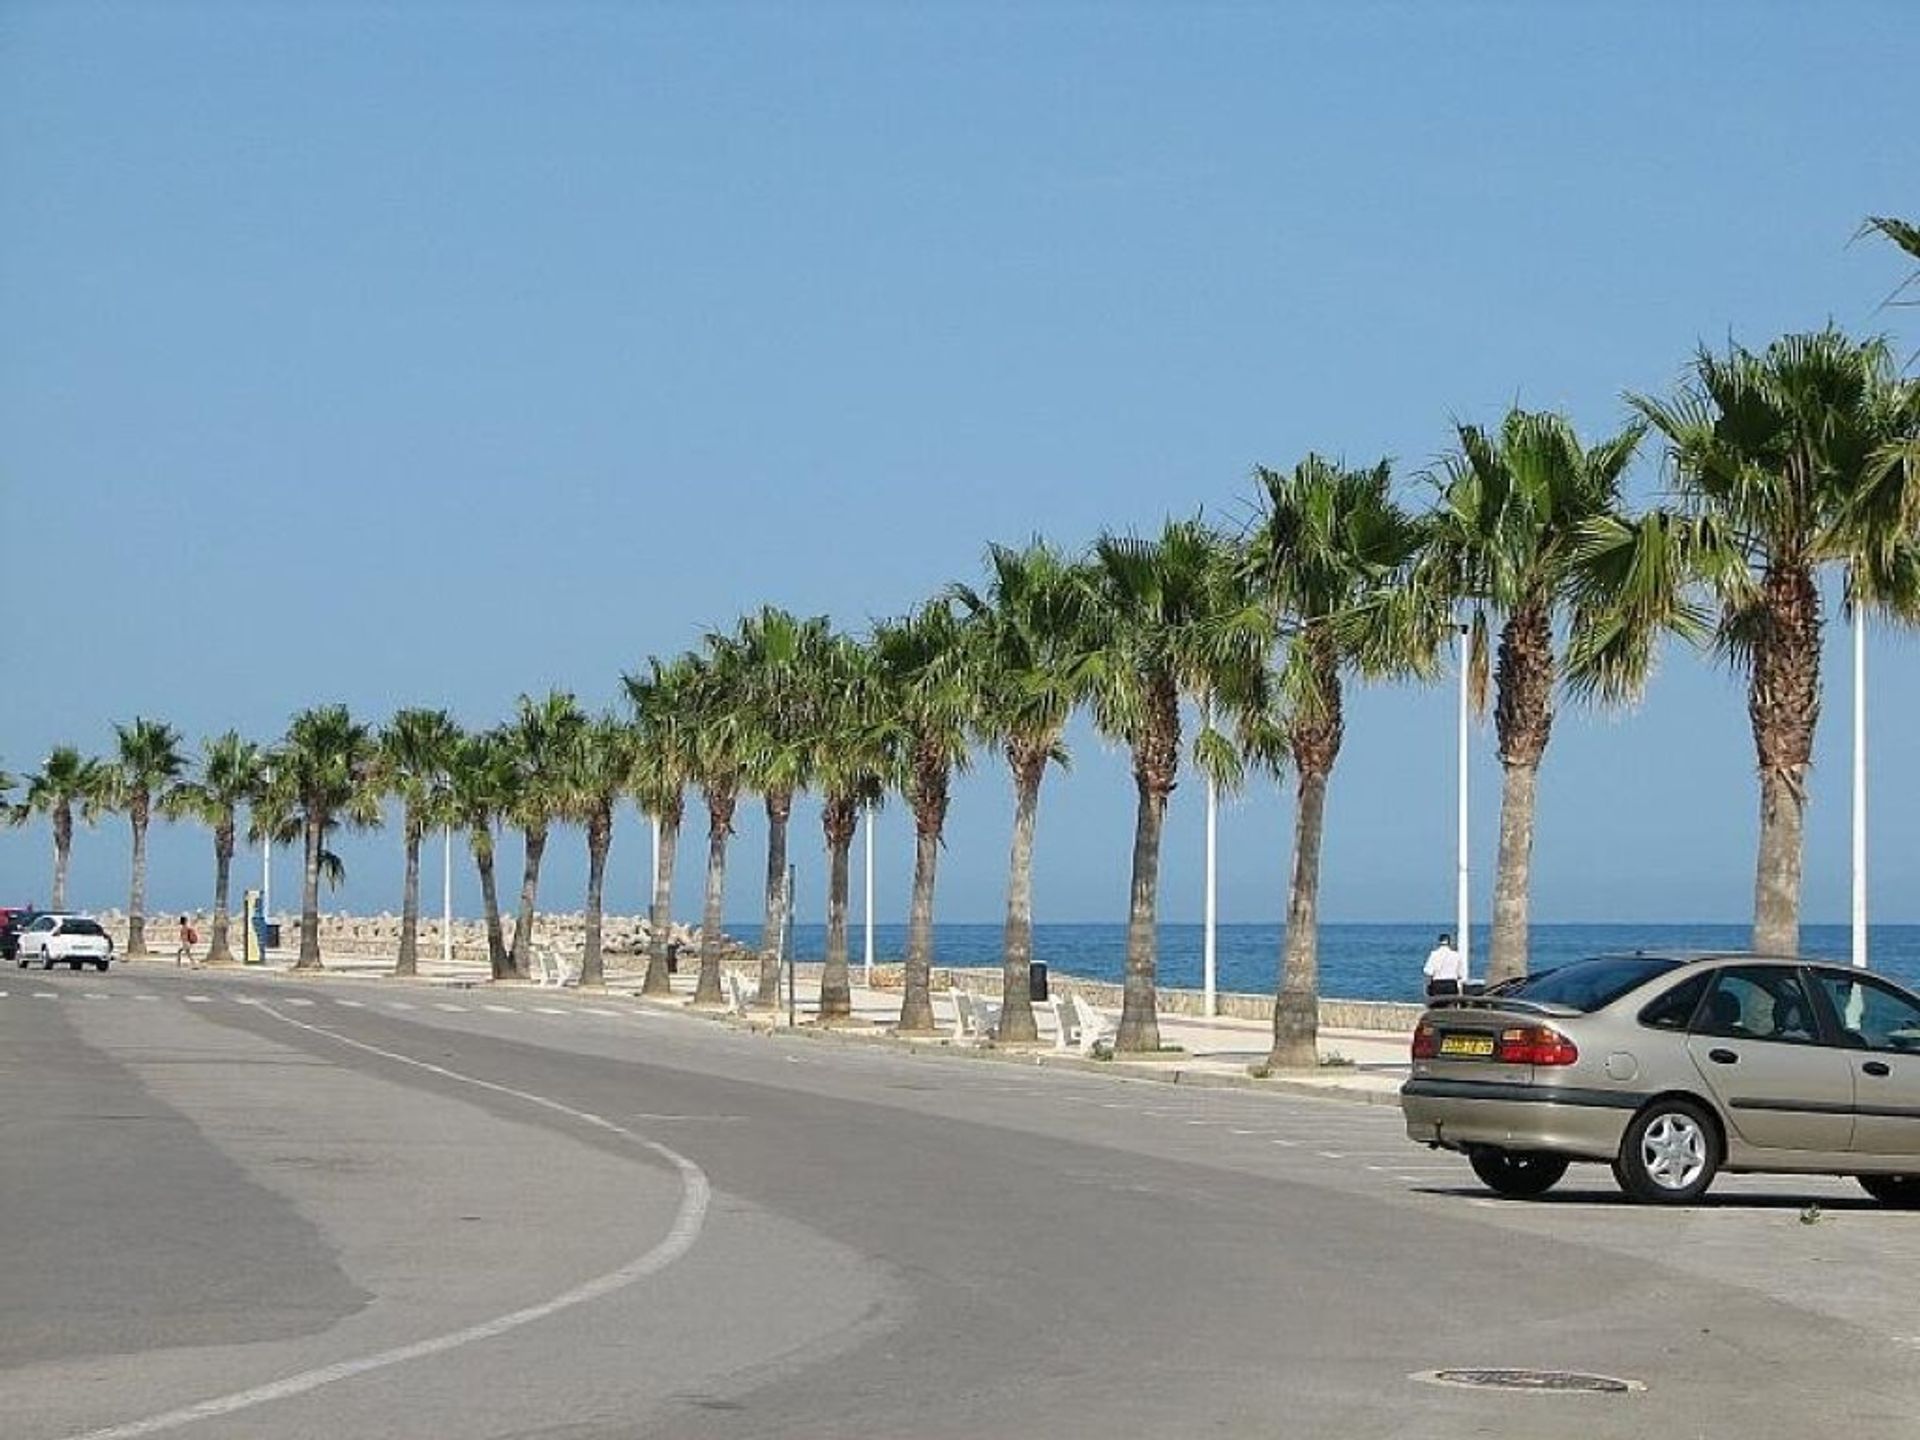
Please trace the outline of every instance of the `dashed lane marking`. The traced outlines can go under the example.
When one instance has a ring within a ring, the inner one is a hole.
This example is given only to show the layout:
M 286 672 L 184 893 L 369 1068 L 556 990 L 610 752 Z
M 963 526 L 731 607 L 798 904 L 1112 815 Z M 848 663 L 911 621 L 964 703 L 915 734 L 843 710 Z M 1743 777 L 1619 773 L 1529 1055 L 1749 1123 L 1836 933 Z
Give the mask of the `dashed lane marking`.
M 347 1008 L 365 1008 L 364 1002 L 358 1000 L 339 998 L 334 1003 L 339 1006 Z
M 535 1006 L 531 1009 L 536 1013 L 557 1016 L 565 1015 L 569 1012 L 561 1007 Z
M 467 1013 L 467 1007 L 449 1002 L 435 1002 L 434 1008 L 443 1011 L 455 1013 Z
M 311 1007 L 314 1003 L 312 999 L 297 997 L 284 997 L 283 1001 L 286 1005 L 294 1007 Z
M 136 994 L 131 997 L 136 1001 L 143 1002 L 157 1002 L 160 997 L 150 994 Z
M 34 998 L 43 999 L 59 999 L 58 992 L 46 991 L 38 991 L 33 992 Z
M 410 1011 L 416 1007 L 411 1002 L 396 1001 L 387 1002 L 389 1008 L 396 1010 Z
M 212 997 L 207 995 L 199 994 L 190 994 L 183 997 L 186 1003 L 201 1004 L 206 1004 L 211 1003 Z
M 623 1012 L 609 1009 L 593 1007 L 582 1007 L 582 1013 L 611 1018 L 621 1018 Z
M 489 1012 L 499 1014 L 514 1014 L 519 1012 L 513 1007 L 489 1003 L 482 1005 L 482 1009 Z

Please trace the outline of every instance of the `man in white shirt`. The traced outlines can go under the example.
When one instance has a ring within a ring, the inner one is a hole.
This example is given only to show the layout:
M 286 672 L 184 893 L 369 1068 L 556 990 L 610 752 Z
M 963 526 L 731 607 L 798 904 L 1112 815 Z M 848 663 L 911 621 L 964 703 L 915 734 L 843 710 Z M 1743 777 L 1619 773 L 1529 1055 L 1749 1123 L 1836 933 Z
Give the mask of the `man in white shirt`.
M 1442 932 L 1438 938 L 1438 942 L 1425 961 L 1423 972 L 1426 978 L 1426 995 L 1430 999 L 1461 994 L 1466 977 L 1466 966 L 1463 956 L 1453 947 L 1451 934 Z

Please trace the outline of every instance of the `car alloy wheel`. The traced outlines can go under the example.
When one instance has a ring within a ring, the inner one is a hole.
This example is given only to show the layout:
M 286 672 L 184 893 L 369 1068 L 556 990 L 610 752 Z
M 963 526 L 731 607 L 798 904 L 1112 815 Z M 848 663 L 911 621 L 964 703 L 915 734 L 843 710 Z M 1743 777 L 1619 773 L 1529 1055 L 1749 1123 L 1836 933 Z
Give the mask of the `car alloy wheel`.
M 1717 1138 L 1711 1122 L 1699 1106 L 1689 1100 L 1658 1100 L 1642 1111 L 1628 1128 L 1614 1171 L 1623 1189 L 1635 1199 L 1657 1203 L 1689 1204 L 1707 1190 L 1717 1170 Z

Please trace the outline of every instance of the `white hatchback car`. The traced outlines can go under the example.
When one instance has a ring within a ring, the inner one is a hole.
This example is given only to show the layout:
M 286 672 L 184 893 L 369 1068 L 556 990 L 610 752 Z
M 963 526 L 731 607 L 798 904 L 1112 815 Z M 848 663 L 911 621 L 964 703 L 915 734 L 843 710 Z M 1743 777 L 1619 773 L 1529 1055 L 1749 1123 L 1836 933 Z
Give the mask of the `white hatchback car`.
M 20 935 L 16 963 L 23 968 L 36 958 L 44 969 L 51 969 L 56 963 L 64 963 L 76 971 L 87 963 L 105 973 L 113 958 L 113 941 L 97 921 L 87 917 L 61 914 L 44 914 L 37 917 Z

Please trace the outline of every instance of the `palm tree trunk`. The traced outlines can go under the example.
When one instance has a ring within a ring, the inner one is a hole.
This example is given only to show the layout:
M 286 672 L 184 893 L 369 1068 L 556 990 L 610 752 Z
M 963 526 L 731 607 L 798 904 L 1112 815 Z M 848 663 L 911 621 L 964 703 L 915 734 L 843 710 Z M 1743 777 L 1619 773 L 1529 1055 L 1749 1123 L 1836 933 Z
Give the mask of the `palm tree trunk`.
M 602 924 L 604 881 L 612 834 L 611 816 L 604 811 L 593 816 L 587 827 L 589 870 L 586 901 L 584 948 L 579 983 L 584 986 L 604 986 L 605 978 L 602 944 Z
M 494 853 L 491 830 L 478 826 L 470 831 L 472 849 L 480 882 L 483 904 L 483 914 L 488 946 L 491 978 L 497 981 L 515 977 L 517 973 L 505 942 L 496 881 Z
M 306 820 L 303 873 L 300 947 L 294 970 L 323 969 L 318 934 L 318 901 L 320 874 L 320 861 L 324 832 L 324 818 L 310 812 Z
M 547 826 L 541 824 L 525 828 L 525 854 L 522 886 L 511 953 L 514 970 L 523 975 L 530 974 L 531 944 L 540 867 L 548 835 Z
M 823 822 L 829 853 L 826 944 L 819 1001 L 819 1019 L 824 1023 L 850 1019 L 852 1011 L 848 957 L 848 928 L 849 852 L 857 828 L 858 810 L 854 800 L 830 797 L 823 809 Z
M 1280 977 L 1273 1018 L 1273 1044 L 1267 1063 L 1278 1068 L 1316 1068 L 1318 1064 L 1317 1039 L 1318 1005 L 1317 934 L 1318 887 L 1327 777 L 1324 771 L 1302 770 L 1299 774 L 1295 822 L 1294 855 Z
M 724 1002 L 720 974 L 726 862 L 733 803 L 731 797 L 717 796 L 709 799 L 709 836 L 698 978 L 693 999 L 694 1005 L 718 1005 Z
M 1527 974 L 1529 960 L 1529 907 L 1531 852 L 1534 834 L 1538 775 L 1538 764 L 1512 761 L 1503 767 L 1503 783 L 1491 946 L 1486 979 L 1489 984 Z
M 1047 759 L 1046 750 L 1017 752 L 1009 746 L 1009 758 L 1014 774 L 1016 797 L 1003 942 L 1002 1011 L 996 1039 L 1005 1042 L 1029 1042 L 1039 1038 L 1031 998 L 1032 923 L 1032 857 L 1039 793 Z
M 1157 900 L 1158 862 L 1167 796 L 1157 786 L 1137 777 L 1136 831 L 1133 844 L 1129 920 L 1122 1014 L 1115 1043 L 1115 1052 L 1152 1053 L 1161 1048 L 1157 1020 Z
M 916 850 L 907 947 L 903 972 L 903 1003 L 897 1030 L 902 1033 L 932 1033 L 935 1027 L 930 995 L 930 974 L 933 955 L 933 909 L 940 836 L 939 820 L 916 817 Z
M 210 966 L 231 964 L 233 960 L 229 940 L 230 918 L 230 888 L 231 868 L 235 845 L 234 826 L 230 820 L 215 826 L 214 843 L 216 863 L 216 881 L 207 962 Z
M 1760 777 L 1761 802 L 1752 947 L 1756 954 L 1790 956 L 1799 954 L 1799 898 L 1802 879 L 1805 790 L 1784 775 L 1763 771 Z
M 822 1021 L 843 1020 L 851 1017 L 851 999 L 848 960 L 848 844 L 830 845 L 829 888 L 827 915 L 826 947 L 821 979 L 819 1014 Z
M 1493 924 L 1487 979 L 1491 983 L 1527 974 L 1531 851 L 1533 841 L 1538 773 L 1551 734 L 1553 692 L 1557 669 L 1553 646 L 1550 604 L 1535 599 L 1515 606 L 1502 629 L 1496 672 L 1496 726 L 1504 774 Z
M 1820 599 L 1810 572 L 1802 567 L 1771 567 L 1762 579 L 1763 623 L 1756 638 L 1748 701 L 1761 787 L 1760 834 L 1756 862 L 1753 950 L 1761 954 L 1791 956 L 1799 952 L 1799 916 L 1803 869 L 1806 786 L 1820 704 Z
M 53 809 L 54 868 L 50 908 L 56 912 L 65 911 L 67 883 L 70 867 L 72 836 L 72 817 L 70 805 L 63 802 Z
M 791 812 L 792 795 L 790 791 L 769 791 L 764 798 L 768 822 L 768 847 L 764 917 L 760 951 L 760 968 L 756 1005 L 769 1008 L 778 1006 L 782 961 L 781 946 L 786 924 L 786 900 L 788 829 Z
M 132 867 L 128 919 L 127 955 L 132 958 L 149 954 L 145 940 L 145 906 L 147 867 L 146 839 L 149 819 L 143 797 L 136 795 L 132 800 L 129 813 L 132 832 Z
M 417 943 L 420 901 L 420 865 L 421 829 L 416 814 L 409 813 L 404 820 L 405 875 L 403 889 L 403 906 L 395 975 L 412 976 L 417 973 Z
M 651 901 L 649 936 L 649 963 L 641 993 L 663 995 L 671 993 L 668 948 L 671 941 L 673 883 L 679 837 L 680 816 L 676 813 L 661 816 L 660 835 L 660 858 Z

